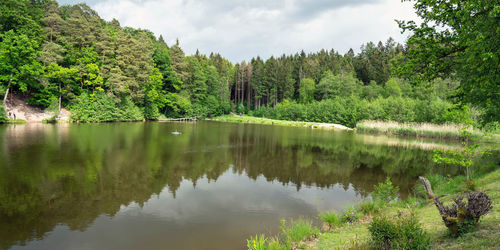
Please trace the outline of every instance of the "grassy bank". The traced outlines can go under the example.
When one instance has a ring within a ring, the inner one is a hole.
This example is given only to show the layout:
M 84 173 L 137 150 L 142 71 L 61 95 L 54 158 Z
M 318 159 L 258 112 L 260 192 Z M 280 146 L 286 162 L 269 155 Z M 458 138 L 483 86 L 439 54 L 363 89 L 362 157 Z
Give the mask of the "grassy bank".
M 4 123 L 9 124 L 25 124 L 26 122 L 26 120 L 20 119 L 8 119 L 8 121 Z
M 322 232 L 317 228 L 308 223 L 310 229 L 302 229 L 303 233 L 302 237 L 290 243 L 288 232 L 295 231 L 293 223 L 278 236 L 266 239 L 273 244 L 265 244 L 260 247 L 252 247 L 252 242 L 255 238 L 249 239 L 249 249 L 307 249 L 367 249 L 373 246 L 371 234 L 369 228 L 375 215 L 390 218 L 398 218 L 411 214 L 415 215 L 416 222 L 426 233 L 426 238 L 432 249 L 500 249 L 500 170 L 497 166 L 495 171 L 475 178 L 477 189 L 489 195 L 493 203 L 493 208 L 489 213 L 482 217 L 478 226 L 472 231 L 457 238 L 451 237 L 440 216 L 439 212 L 431 201 L 417 198 L 410 198 L 406 200 L 382 204 L 377 204 L 371 201 L 364 201 L 342 213 L 321 213 L 320 217 L 328 226 L 323 226 Z M 429 177 L 436 195 L 447 195 L 440 199 L 446 202 L 450 202 L 452 198 L 464 185 L 466 179 L 462 176 L 451 178 L 435 175 Z M 304 228 L 304 222 L 301 222 L 300 228 Z M 266 237 L 260 236 L 261 241 Z M 350 219 L 345 219 L 347 215 Z
M 419 123 L 401 123 L 388 121 L 361 121 L 356 126 L 356 130 L 362 132 L 404 136 L 436 138 L 445 139 L 452 139 L 457 140 L 461 138 L 461 126 L 454 124 L 441 124 Z M 481 131 L 476 129 L 467 129 L 473 137 L 479 137 L 485 134 Z
M 256 117 L 244 115 L 241 116 L 237 115 L 225 115 L 210 119 L 212 120 L 224 122 L 241 123 L 258 124 L 279 125 L 284 126 L 305 127 L 327 129 L 334 129 L 351 130 L 347 127 L 339 124 L 308 122 L 294 121 L 278 120 L 263 118 Z

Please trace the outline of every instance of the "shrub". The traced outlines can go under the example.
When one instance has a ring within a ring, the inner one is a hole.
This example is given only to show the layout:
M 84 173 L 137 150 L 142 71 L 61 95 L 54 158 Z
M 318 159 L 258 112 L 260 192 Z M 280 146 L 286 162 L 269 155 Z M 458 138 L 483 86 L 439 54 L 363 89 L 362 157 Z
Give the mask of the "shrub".
M 343 214 L 341 218 L 341 222 L 346 223 L 351 223 L 355 222 L 359 220 L 359 217 L 356 210 L 354 206 L 352 206 L 344 210 Z
M 390 249 L 393 241 L 397 238 L 398 234 L 397 230 L 397 225 L 393 222 L 386 216 L 376 216 L 369 225 L 369 229 L 371 236 L 372 240 L 378 248 L 385 249 Z
M 412 214 L 392 219 L 385 216 L 376 216 L 369 225 L 369 229 L 374 247 L 378 249 L 426 249 L 430 248 L 430 239 L 425 231 L 420 226 L 416 217 Z
M 393 200 L 397 197 L 399 191 L 399 187 L 394 187 L 389 177 L 387 177 L 385 183 L 384 182 L 380 183 L 379 184 L 374 186 L 374 190 L 371 195 L 375 201 L 378 201 L 389 202 Z
M 362 99 L 355 95 L 334 96 L 328 99 L 317 101 L 297 103 L 293 101 L 284 100 L 273 107 L 261 107 L 249 112 L 250 115 L 275 119 L 313 122 L 336 123 L 350 127 L 354 127 L 360 120 L 379 120 L 386 121 L 390 120 L 398 122 L 424 122 L 443 123 L 451 121 L 451 116 L 447 115 L 451 106 L 449 102 L 437 99 L 435 100 L 420 100 L 407 97 L 395 96 L 390 96 L 386 98 L 380 97 L 368 100 Z M 237 106 L 238 110 L 244 111 L 244 107 Z
M 6 112 L 3 106 L 3 103 L 0 102 L 0 123 L 4 123 L 8 122 L 8 118 L 7 117 Z
M 371 200 L 367 199 L 357 204 L 360 212 L 366 215 L 374 215 L 379 213 L 382 205 L 380 202 L 378 202 Z
M 341 216 L 339 215 L 334 211 L 329 212 L 327 211 L 328 212 L 323 212 L 319 214 L 319 216 L 324 222 L 329 224 L 331 226 L 337 226 L 341 224 Z
M 79 96 L 74 104 L 69 107 L 72 112 L 72 119 L 76 121 L 85 122 L 99 122 L 122 121 L 132 121 L 143 120 L 144 118 L 140 109 L 136 106 L 133 103 L 129 98 L 122 98 L 121 102 L 117 105 L 112 97 L 107 96 L 104 92 L 98 92 L 94 95 L 91 95 L 84 93 Z
M 411 196 L 406 199 L 397 201 L 397 205 L 398 205 L 403 208 L 412 207 L 421 207 L 425 206 L 426 203 L 420 198 L 413 196 Z
M 484 125 L 483 129 L 488 132 L 493 133 L 500 134 L 500 122 L 498 121 L 493 121 L 495 122 L 491 122 Z

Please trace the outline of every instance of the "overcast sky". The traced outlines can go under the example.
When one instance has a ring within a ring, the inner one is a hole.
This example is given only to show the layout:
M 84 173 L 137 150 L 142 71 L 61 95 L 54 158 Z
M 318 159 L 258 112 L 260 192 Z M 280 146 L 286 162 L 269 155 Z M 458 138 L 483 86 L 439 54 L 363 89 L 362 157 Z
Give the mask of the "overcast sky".
M 178 38 L 186 54 L 192 54 L 198 49 L 203 53 L 218 52 L 233 62 L 250 59 L 258 55 L 264 58 L 274 55 L 289 54 L 301 51 L 311 52 L 323 49 L 334 49 L 344 54 L 350 47 L 358 51 L 361 44 L 371 41 L 385 41 L 389 36 L 400 42 L 404 42 L 408 34 L 401 34 L 395 20 L 416 20 L 411 3 L 403 3 L 399 0 L 57 0 L 61 4 L 72 4 L 85 2 L 99 13 L 102 18 L 109 21 L 115 18 L 124 26 L 152 30 L 158 37 L 161 33 L 170 46 Z

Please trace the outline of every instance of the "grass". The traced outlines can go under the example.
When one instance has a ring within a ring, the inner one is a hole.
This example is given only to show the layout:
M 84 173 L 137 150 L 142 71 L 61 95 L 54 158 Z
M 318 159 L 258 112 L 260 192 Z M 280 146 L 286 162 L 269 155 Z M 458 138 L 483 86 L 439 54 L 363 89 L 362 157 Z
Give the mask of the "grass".
M 414 210 L 424 230 L 428 232 L 434 249 L 500 249 L 500 169 L 497 170 L 482 177 L 476 179 L 476 184 L 480 190 L 488 194 L 492 200 L 494 204 L 492 211 L 483 217 L 476 230 L 457 238 L 450 237 L 447 229 L 441 219 L 439 213 L 432 202 L 426 201 L 420 206 L 414 206 Z M 315 248 L 322 249 L 340 247 L 344 248 L 349 247 L 349 244 L 368 244 L 370 236 L 367 228 L 370 215 L 364 220 L 362 219 L 360 223 L 353 226 L 342 228 L 338 231 L 328 232 L 319 235 Z M 441 179 L 435 176 L 431 176 L 430 179 L 436 194 L 444 195 L 447 194 L 442 200 L 447 201 L 451 201 L 451 194 L 456 194 L 464 184 L 465 180 L 462 175 L 451 179 L 444 177 Z M 417 201 L 413 198 L 408 201 L 402 201 L 386 207 L 379 212 L 394 217 L 398 214 L 408 213 L 410 209 L 409 207 Z
M 306 244 L 296 242 L 295 246 L 302 246 L 307 249 L 366 249 L 370 247 L 371 238 L 368 226 L 375 214 L 396 218 L 402 214 L 407 214 L 414 212 L 421 226 L 429 235 L 433 249 L 500 249 L 500 170 L 497 166 L 496 169 L 486 174 L 480 174 L 474 178 L 477 189 L 486 193 L 493 200 L 493 208 L 489 213 L 482 217 L 480 223 L 473 231 L 456 238 L 451 237 L 436 208 L 431 201 L 412 197 L 405 200 L 400 200 L 389 205 L 381 205 L 368 200 L 357 204 L 357 209 L 361 212 L 359 221 L 351 223 L 342 223 L 326 232 L 318 233 L 313 241 Z M 440 199 L 445 202 L 451 202 L 453 195 L 462 190 L 466 180 L 463 176 L 447 177 L 433 175 L 428 177 L 433 187 L 434 192 L 439 195 L 447 195 Z M 284 230 L 285 234 L 295 235 L 287 239 L 297 242 L 302 241 L 320 229 L 311 228 L 311 224 L 302 224 L 292 231 Z M 336 221 L 336 216 L 329 212 L 319 214 L 324 221 Z M 290 242 L 285 245 L 260 248 L 263 249 L 290 249 Z
M 447 139 L 461 139 L 461 129 L 462 125 L 454 124 L 441 124 L 419 123 L 404 123 L 380 121 L 361 121 L 356 126 L 356 130 L 371 133 L 381 133 L 391 135 L 411 136 L 418 137 L 423 137 Z M 475 129 L 470 129 L 467 131 L 471 132 L 473 137 L 480 137 L 484 134 L 482 131 Z
M 212 120 L 225 122 L 240 123 L 257 124 L 278 125 L 282 126 L 305 127 L 326 129 L 345 129 L 350 130 L 350 128 L 337 124 L 323 123 L 309 122 L 293 121 L 277 120 L 266 118 L 255 117 L 244 115 L 241 116 L 237 115 L 224 115 L 210 119 Z
M 10 124 L 25 124 L 26 122 L 26 120 L 20 119 L 9 119 L 7 123 Z
M 358 245 L 362 245 L 369 240 L 369 236 L 368 227 L 364 224 L 348 224 L 343 227 L 339 228 L 333 232 L 322 233 L 319 237 L 316 243 L 312 248 L 319 249 L 343 249 L 354 248 Z
M 367 216 L 378 214 L 380 212 L 382 205 L 382 203 L 380 202 L 376 202 L 372 200 L 368 199 L 366 199 L 357 204 L 359 211 L 363 214 Z
M 342 224 L 342 220 L 341 222 L 342 217 L 334 211 L 325 211 L 327 212 L 323 212 L 319 213 L 319 216 L 323 222 L 327 223 L 330 226 L 338 226 Z
M 316 228 L 312 226 L 312 222 L 308 220 L 303 219 L 299 219 L 299 220 L 291 222 L 290 226 L 287 227 L 283 222 L 282 225 L 282 231 L 285 237 L 284 237 L 287 243 L 296 242 L 298 242 L 309 239 L 319 233 L 319 229 Z
M 284 219 L 281 222 L 281 234 L 274 237 L 269 237 L 269 238 L 264 235 L 256 235 L 254 238 L 253 236 L 247 241 L 247 245 L 248 249 L 254 250 L 275 249 L 308 249 L 313 240 L 320 232 L 319 228 L 314 227 L 310 220 L 302 219 L 291 221 L 288 225 Z

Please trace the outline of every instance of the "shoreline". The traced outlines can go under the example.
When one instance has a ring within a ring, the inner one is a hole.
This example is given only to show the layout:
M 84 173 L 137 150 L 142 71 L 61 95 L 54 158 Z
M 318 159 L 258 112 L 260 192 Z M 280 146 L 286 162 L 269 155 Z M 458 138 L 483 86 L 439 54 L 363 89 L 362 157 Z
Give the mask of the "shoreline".
M 295 121 L 278 120 L 266 118 L 261 118 L 252 116 L 244 115 L 241 116 L 237 115 L 225 115 L 212 118 L 207 120 L 223 122 L 236 123 L 258 124 L 271 125 L 289 126 L 294 127 L 309 127 L 315 129 L 340 130 L 354 131 L 354 129 L 338 124 L 330 123 L 309 122 Z
M 321 129 L 342 130 L 353 131 L 366 134 L 383 134 L 390 136 L 409 138 L 423 138 L 444 140 L 451 141 L 460 141 L 463 139 L 460 133 L 460 125 L 452 124 L 448 124 L 414 123 L 401 123 L 389 121 L 362 121 L 358 123 L 355 128 L 351 128 L 338 124 L 329 123 L 309 122 L 295 121 L 277 120 L 266 118 L 255 117 L 246 115 L 224 115 L 206 120 L 235 123 L 260 124 L 275 125 L 297 127 L 309 127 L 315 129 Z M 467 130 L 475 137 L 481 138 L 480 141 L 496 141 L 500 140 L 500 134 L 491 134 L 488 139 L 487 134 L 477 129 Z
M 365 134 L 384 135 L 405 138 L 416 138 L 435 139 L 449 141 L 460 141 L 463 139 L 460 133 L 460 125 L 454 124 L 409 123 L 401 123 L 390 121 L 362 121 L 358 123 L 354 129 L 340 124 L 331 123 L 311 122 L 295 121 L 279 120 L 243 115 L 228 114 L 212 118 L 198 119 L 202 120 L 221 122 L 272 125 L 295 127 L 301 127 L 315 129 L 347 131 L 353 131 Z M 52 120 L 39 120 L 9 119 L 8 121 L 0 124 L 23 124 L 38 123 L 47 124 L 70 123 L 82 123 L 68 119 Z M 500 141 L 500 134 L 489 134 L 477 129 L 466 130 L 471 133 L 472 137 L 480 138 L 479 141 L 488 142 L 495 142 Z M 191 117 L 189 118 L 169 118 L 154 120 L 124 121 L 109 121 L 93 122 L 96 123 L 125 122 L 162 122 L 185 121 L 197 121 Z
M 400 200 L 381 206 L 378 211 L 363 212 L 363 201 L 354 204 L 350 207 L 355 210 L 358 217 L 357 221 L 344 223 L 328 224 L 325 220 L 321 228 L 316 227 L 309 223 L 308 232 L 301 235 L 300 239 L 291 242 L 287 241 L 289 232 L 299 227 L 303 227 L 303 220 L 296 225 L 292 224 L 278 235 L 271 236 L 263 234 L 249 237 L 251 243 L 255 241 L 263 242 L 269 246 L 283 245 L 291 245 L 293 249 L 362 249 L 369 248 L 372 239 L 370 235 L 369 226 L 375 216 L 380 215 L 395 218 L 413 213 L 415 214 L 419 225 L 424 229 L 428 236 L 433 249 L 453 248 L 462 249 L 495 249 L 500 247 L 498 226 L 500 215 L 500 206 L 494 205 L 492 210 L 482 218 L 476 228 L 472 231 L 463 235 L 457 239 L 449 236 L 448 230 L 442 221 L 441 217 L 432 200 L 412 197 L 406 200 Z M 465 176 L 458 176 L 453 178 L 438 176 L 429 176 L 434 179 L 433 189 L 442 197 L 442 201 L 449 204 L 454 196 L 458 195 L 465 182 Z M 498 204 L 500 200 L 500 168 L 490 171 L 475 178 L 478 190 L 486 192 L 494 204 Z M 331 213 L 323 210 L 319 217 L 326 213 Z M 349 206 L 344 212 L 349 210 Z M 311 221 L 307 218 L 306 222 Z

